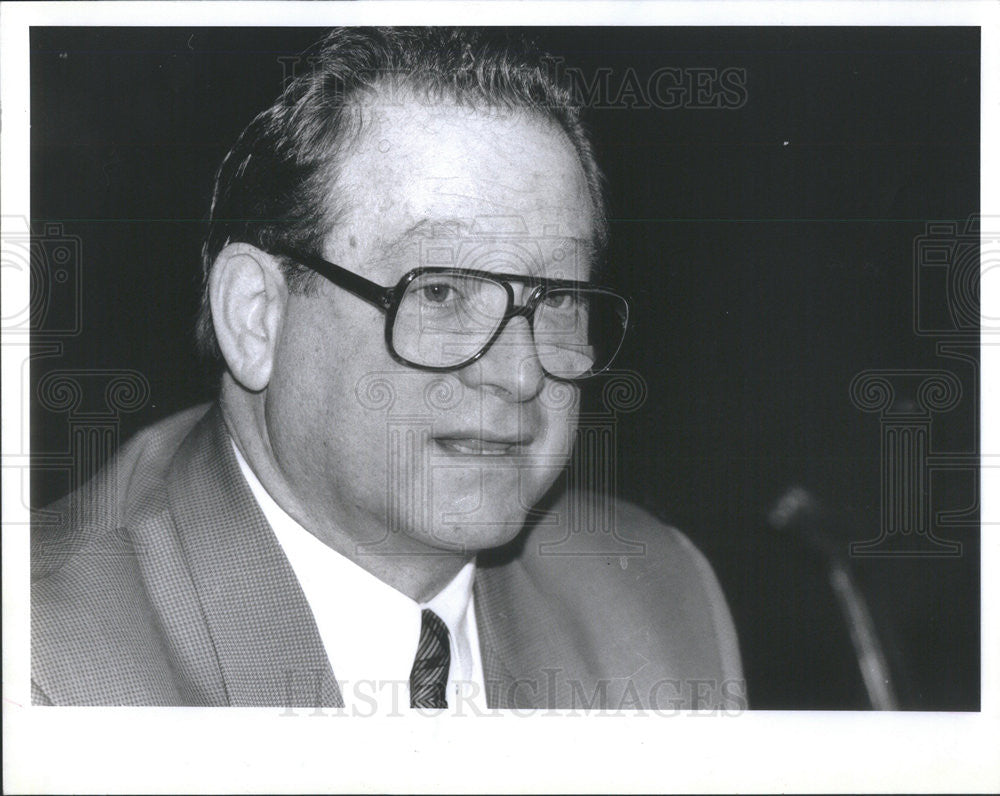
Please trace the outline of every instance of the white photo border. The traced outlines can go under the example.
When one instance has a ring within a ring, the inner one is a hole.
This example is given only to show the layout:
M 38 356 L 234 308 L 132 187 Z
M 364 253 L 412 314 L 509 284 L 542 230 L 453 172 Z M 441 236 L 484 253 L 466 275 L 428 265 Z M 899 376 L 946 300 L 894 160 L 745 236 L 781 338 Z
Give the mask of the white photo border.
M 982 710 L 978 713 L 871 713 L 751 712 L 735 717 L 560 717 L 548 713 L 468 723 L 458 718 L 375 719 L 348 724 L 303 713 L 293 722 L 272 709 L 31 708 L 28 690 L 28 535 L 3 533 L 3 727 L 5 792 L 413 792 L 786 791 L 993 791 L 1000 782 L 1000 554 L 1000 470 L 982 468 Z M 156 25 L 323 26 L 338 24 L 725 25 L 973 25 L 982 29 L 982 142 L 1000 141 L 1000 17 L 996 4 L 975 2 L 934 3 L 556 2 L 357 2 L 353 3 L 211 2 L 5 3 L 0 6 L 0 61 L 2 124 L 2 210 L 5 235 L 13 218 L 29 218 L 28 32 L 31 25 L 140 26 Z M 3 342 L 3 451 L 6 465 L 16 460 L 29 424 L 20 348 Z M 982 442 L 983 458 L 1000 457 L 998 413 L 990 410 L 1000 405 L 1000 346 L 982 345 Z M 987 143 L 982 149 L 981 213 L 1000 217 L 1000 149 Z M 3 500 L 3 524 L 28 522 L 20 500 Z M 982 276 L 982 307 L 998 307 L 998 284 Z

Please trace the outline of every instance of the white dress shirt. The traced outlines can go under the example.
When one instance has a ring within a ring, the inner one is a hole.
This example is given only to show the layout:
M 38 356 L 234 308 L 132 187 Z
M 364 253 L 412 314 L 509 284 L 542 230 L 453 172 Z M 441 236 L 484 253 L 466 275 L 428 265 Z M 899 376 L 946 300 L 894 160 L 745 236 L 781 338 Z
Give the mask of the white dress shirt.
M 449 629 L 451 659 L 446 693 L 450 711 L 469 715 L 486 709 L 485 688 L 472 590 L 476 563 L 470 560 L 432 600 L 420 604 L 382 581 L 324 543 L 300 525 L 271 498 L 233 442 L 236 459 L 255 498 L 277 538 L 301 586 L 314 617 L 330 663 L 339 684 L 348 715 L 401 714 L 409 709 L 409 676 L 418 645 L 422 608 L 429 608 L 441 618 Z

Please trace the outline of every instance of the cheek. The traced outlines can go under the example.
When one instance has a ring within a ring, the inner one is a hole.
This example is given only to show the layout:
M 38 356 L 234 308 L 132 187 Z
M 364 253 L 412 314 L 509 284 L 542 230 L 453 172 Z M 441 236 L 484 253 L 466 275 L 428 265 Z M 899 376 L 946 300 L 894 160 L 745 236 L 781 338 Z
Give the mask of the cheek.
M 378 382 L 378 352 L 372 346 L 381 346 L 381 338 L 364 335 L 358 324 L 332 324 L 329 318 L 299 318 L 288 327 L 277 352 L 266 404 L 268 426 L 276 456 L 285 463 L 299 463 L 298 472 L 325 473 L 327 478 L 343 477 L 354 466 L 356 474 L 362 458 L 370 460 L 372 452 L 385 449 L 378 441 L 384 439 L 385 423 L 377 411 L 378 389 L 370 386 Z M 332 327 L 342 331 L 337 334 L 327 333 Z
M 579 418 L 580 390 L 574 385 L 566 382 L 548 381 L 544 386 L 538 397 L 537 402 L 544 419 L 545 436 L 540 446 L 545 454 L 552 456 L 564 455 L 567 459 L 571 453 Z
M 316 371 L 297 368 L 277 369 L 268 390 L 265 407 L 269 438 L 277 461 L 285 472 L 294 479 L 313 476 L 325 469 L 330 449 L 336 446 L 334 411 Z

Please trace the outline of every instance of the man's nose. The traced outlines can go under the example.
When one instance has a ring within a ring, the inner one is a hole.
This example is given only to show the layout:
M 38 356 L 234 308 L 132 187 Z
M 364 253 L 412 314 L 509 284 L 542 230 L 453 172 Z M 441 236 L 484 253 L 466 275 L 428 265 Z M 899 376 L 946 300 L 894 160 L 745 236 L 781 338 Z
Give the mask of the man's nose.
M 544 382 L 545 373 L 539 361 L 528 319 L 520 315 L 510 319 L 501 333 L 484 355 L 474 364 L 461 370 L 459 375 L 465 385 L 471 388 L 484 388 L 494 392 L 502 399 L 513 402 L 522 402 L 530 400 L 538 394 Z

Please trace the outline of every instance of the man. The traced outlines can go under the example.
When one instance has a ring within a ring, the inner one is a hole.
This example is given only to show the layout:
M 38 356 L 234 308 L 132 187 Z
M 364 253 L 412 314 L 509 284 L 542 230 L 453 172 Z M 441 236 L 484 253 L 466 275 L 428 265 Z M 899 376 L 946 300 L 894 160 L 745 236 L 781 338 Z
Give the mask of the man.
M 570 457 L 578 419 L 579 382 L 609 367 L 626 332 L 627 302 L 597 280 L 607 230 L 600 174 L 570 94 L 553 80 L 538 56 L 466 29 L 333 31 L 276 103 L 250 123 L 219 169 L 204 254 L 205 290 L 199 329 L 201 348 L 223 364 L 218 402 L 170 418 L 130 440 L 104 474 L 56 508 L 64 527 L 39 531 L 33 547 L 33 699 L 42 704 L 260 705 L 341 706 L 357 714 L 411 707 L 731 708 L 745 705 L 738 651 L 729 613 L 709 566 L 684 537 L 625 503 L 614 506 L 615 525 L 640 553 L 623 557 L 607 535 L 594 534 L 585 555 L 571 554 L 581 496 L 560 479 Z

